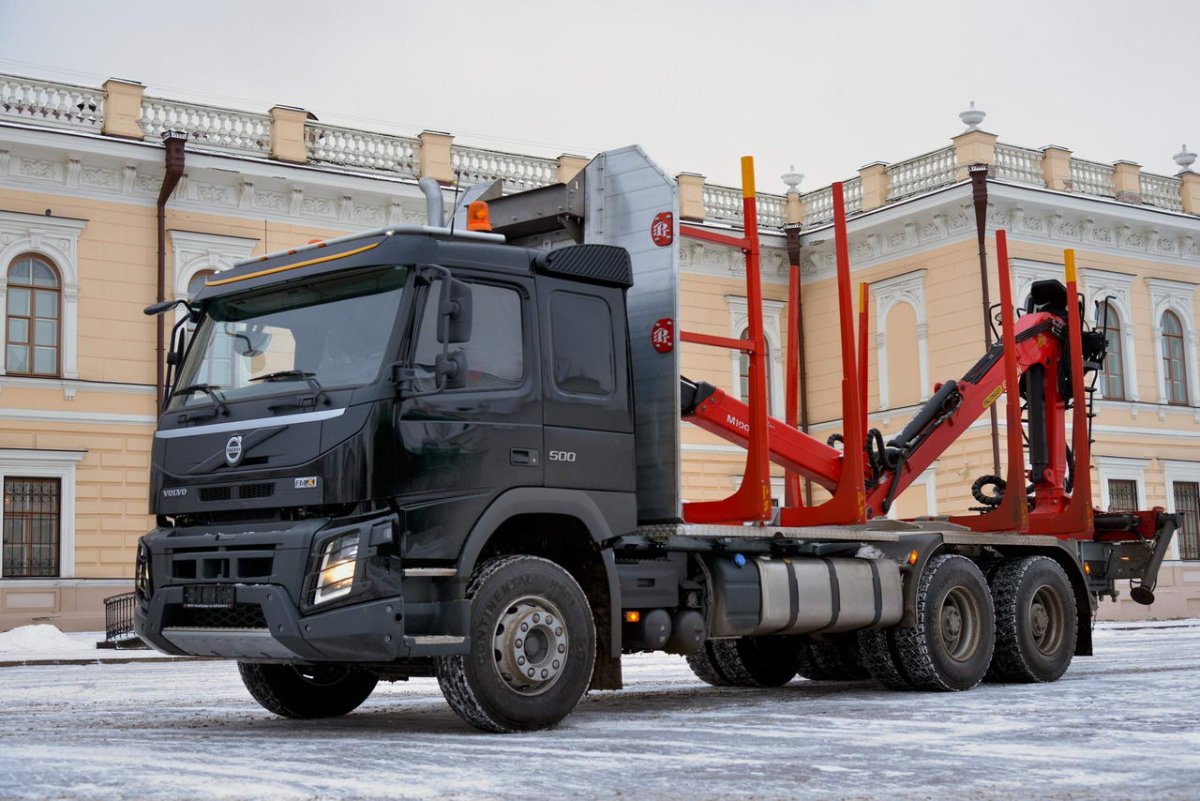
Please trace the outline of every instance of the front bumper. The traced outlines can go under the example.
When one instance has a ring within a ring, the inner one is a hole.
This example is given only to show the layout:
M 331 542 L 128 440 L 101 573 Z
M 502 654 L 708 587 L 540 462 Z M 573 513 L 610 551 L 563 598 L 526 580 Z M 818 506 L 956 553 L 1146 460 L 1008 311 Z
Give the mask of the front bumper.
M 470 608 L 454 570 L 402 569 L 394 540 L 379 537 L 390 517 L 346 520 L 307 521 L 231 532 L 228 525 L 219 530 L 158 528 L 143 539 L 149 570 L 149 597 L 139 592 L 135 618 L 135 632 L 152 647 L 167 654 L 222 657 L 264 662 L 387 662 L 466 653 Z M 357 528 L 364 532 L 362 560 L 352 595 L 337 604 L 312 606 L 312 549 L 321 543 Z M 216 585 L 232 593 L 232 605 L 218 608 L 185 607 L 185 588 Z M 268 563 L 271 570 L 248 581 L 241 565 L 252 565 L 260 571 Z

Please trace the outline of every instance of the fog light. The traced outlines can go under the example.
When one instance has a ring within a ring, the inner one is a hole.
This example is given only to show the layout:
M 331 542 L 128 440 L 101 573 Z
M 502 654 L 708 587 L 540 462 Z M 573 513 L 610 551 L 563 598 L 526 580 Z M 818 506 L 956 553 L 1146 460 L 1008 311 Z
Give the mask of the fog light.
M 323 549 L 314 600 L 315 605 L 342 597 L 350 593 L 356 571 L 359 542 L 358 532 L 336 538 L 326 543 Z

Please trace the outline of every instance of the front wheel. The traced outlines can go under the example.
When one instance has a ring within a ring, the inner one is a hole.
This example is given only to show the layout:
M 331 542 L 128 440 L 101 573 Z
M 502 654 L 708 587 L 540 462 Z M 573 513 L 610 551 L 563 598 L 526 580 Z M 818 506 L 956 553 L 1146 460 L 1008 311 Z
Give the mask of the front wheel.
M 238 667 L 243 683 L 254 699 L 267 710 L 283 717 L 302 719 L 333 717 L 344 715 L 354 710 L 368 698 L 379 680 L 375 675 L 357 668 L 341 665 L 296 665 L 238 662 Z
M 535 730 L 551 727 L 567 716 L 575 707 L 590 683 L 595 657 L 595 628 L 588 600 L 572 576 L 555 563 L 533 556 L 504 556 L 484 562 L 476 570 L 466 590 L 471 603 L 470 648 L 469 654 L 435 659 L 438 682 L 448 703 L 464 721 L 484 731 L 502 732 Z

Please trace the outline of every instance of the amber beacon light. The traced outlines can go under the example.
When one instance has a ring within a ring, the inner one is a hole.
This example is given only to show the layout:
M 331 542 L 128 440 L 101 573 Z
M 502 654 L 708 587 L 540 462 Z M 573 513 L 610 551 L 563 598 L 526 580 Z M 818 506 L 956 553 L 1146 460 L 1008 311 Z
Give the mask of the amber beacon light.
M 490 232 L 492 228 L 490 221 L 490 216 L 487 203 L 483 201 L 475 201 L 468 204 L 467 221 L 467 228 L 471 231 L 479 231 Z

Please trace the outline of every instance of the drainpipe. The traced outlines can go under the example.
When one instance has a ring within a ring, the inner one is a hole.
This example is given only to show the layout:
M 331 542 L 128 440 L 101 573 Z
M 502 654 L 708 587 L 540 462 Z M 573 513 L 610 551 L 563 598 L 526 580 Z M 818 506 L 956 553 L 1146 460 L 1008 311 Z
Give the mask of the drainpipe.
M 789 425 L 797 425 L 806 434 L 809 429 L 809 416 L 807 392 L 807 371 L 805 347 L 804 318 L 802 308 L 802 284 L 800 278 L 801 226 L 797 224 L 788 224 L 784 229 L 789 266 L 793 273 L 793 279 L 789 304 L 789 327 L 795 337 L 796 369 L 798 376 L 798 397 L 799 411 L 798 420 L 788 420 Z M 804 489 L 804 502 L 806 506 L 812 506 L 812 481 L 805 478 Z M 789 400 L 787 413 L 790 418 L 794 413 L 795 407 Z M 789 395 L 794 377 L 789 374 Z
M 165 150 L 165 172 L 156 203 L 157 224 L 157 302 L 166 301 L 166 247 L 165 206 L 184 172 L 186 132 L 178 131 L 166 131 L 163 135 Z M 163 406 L 163 398 L 165 374 L 165 316 L 159 313 L 156 317 L 156 394 L 159 411 Z
M 987 164 L 976 163 L 969 166 L 968 170 L 972 186 L 972 198 L 974 206 L 978 245 L 985 342 L 985 348 L 990 349 L 993 343 L 990 319 L 990 297 L 987 266 L 986 243 L 986 213 L 988 201 L 987 180 L 989 169 Z M 997 404 L 989 405 L 994 475 L 1000 475 L 1000 451 L 998 425 Z M 1007 391 L 1016 391 L 1015 387 L 1008 387 Z

